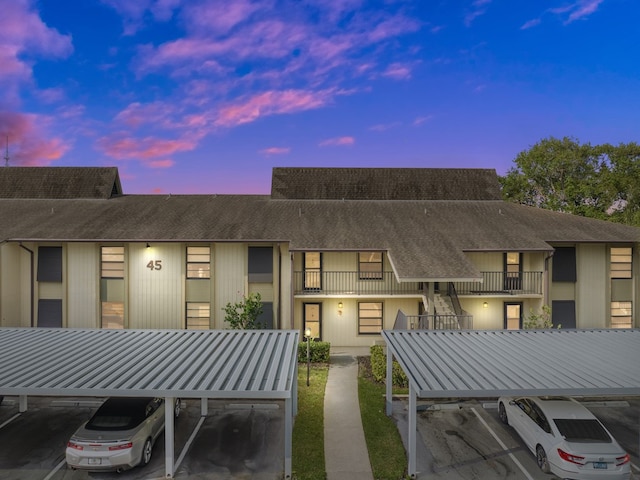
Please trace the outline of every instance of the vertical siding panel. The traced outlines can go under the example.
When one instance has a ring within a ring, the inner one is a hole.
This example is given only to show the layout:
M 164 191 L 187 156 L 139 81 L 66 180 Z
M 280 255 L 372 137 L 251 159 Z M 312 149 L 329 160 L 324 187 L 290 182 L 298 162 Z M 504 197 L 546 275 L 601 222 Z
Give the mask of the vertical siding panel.
M 181 244 L 152 244 L 150 248 L 141 243 L 133 243 L 128 246 L 128 264 L 129 286 L 128 298 L 129 312 L 129 328 L 155 329 L 170 329 L 183 328 L 184 306 L 183 294 L 184 278 L 183 256 Z M 151 262 L 160 261 L 161 268 L 152 270 L 146 266 Z
M 67 327 L 72 328 L 95 328 L 99 326 L 98 314 L 100 273 L 99 272 L 99 249 L 94 243 L 67 243 L 67 292 L 66 296 L 67 308 Z
M 0 281 L 2 295 L 0 299 L 1 311 L 0 326 L 7 327 L 25 327 L 30 325 L 30 309 L 29 305 L 30 291 L 30 280 L 31 276 L 29 270 L 30 261 L 28 252 L 20 248 L 17 244 L 10 243 L 0 245 L 1 262 L 0 267 L 1 276 Z
M 224 313 L 222 310 L 227 303 L 234 303 L 240 301 L 246 293 L 247 277 L 247 246 L 243 243 L 219 243 L 214 246 L 215 250 L 214 277 L 215 288 L 214 301 L 211 307 L 211 315 L 214 320 L 214 328 L 228 328 L 224 321 Z
M 607 253 L 605 245 L 589 245 L 581 244 L 576 247 L 576 264 L 578 281 L 576 287 L 576 316 L 577 328 L 583 329 L 588 328 L 600 328 L 609 326 L 609 303 L 608 278 L 606 274 L 607 258 Z

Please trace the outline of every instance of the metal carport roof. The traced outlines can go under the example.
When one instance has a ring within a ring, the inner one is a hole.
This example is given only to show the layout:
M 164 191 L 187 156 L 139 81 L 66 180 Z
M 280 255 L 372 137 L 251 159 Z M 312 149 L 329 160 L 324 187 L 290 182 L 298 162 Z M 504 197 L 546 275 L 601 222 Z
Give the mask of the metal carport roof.
M 409 475 L 416 476 L 416 398 L 469 397 L 492 397 L 504 395 L 640 395 L 640 330 L 558 330 L 480 331 L 386 330 L 382 333 L 389 351 L 387 358 L 387 415 L 391 415 L 392 384 L 391 379 L 392 359 L 396 359 L 409 379 L 409 414 L 408 451 Z
M 224 398 L 245 399 L 281 399 L 285 401 L 285 479 L 291 476 L 291 450 L 293 418 L 297 407 L 297 349 L 299 332 L 292 330 L 210 330 L 202 331 L 166 330 L 28 329 L 0 328 L 0 395 L 37 396 L 150 396 L 168 399 L 183 398 L 218 399 Z M 174 472 L 172 401 L 166 401 L 166 475 L 171 478 Z

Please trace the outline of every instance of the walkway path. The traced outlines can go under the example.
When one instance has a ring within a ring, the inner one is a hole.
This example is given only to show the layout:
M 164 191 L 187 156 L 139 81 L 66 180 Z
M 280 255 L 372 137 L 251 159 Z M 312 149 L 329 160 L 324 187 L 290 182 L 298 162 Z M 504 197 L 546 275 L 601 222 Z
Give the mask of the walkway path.
M 356 354 L 346 352 L 332 351 L 330 359 L 330 365 L 326 387 L 324 407 L 324 428 L 325 466 L 328 480 L 374 480 L 371 468 L 362 425 L 358 397 L 358 364 Z

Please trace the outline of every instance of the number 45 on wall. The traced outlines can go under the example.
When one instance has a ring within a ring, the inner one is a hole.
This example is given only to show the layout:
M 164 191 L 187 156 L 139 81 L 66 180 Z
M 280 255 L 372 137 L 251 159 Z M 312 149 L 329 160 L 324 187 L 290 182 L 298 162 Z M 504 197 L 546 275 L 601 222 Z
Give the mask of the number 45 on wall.
M 151 270 L 161 270 L 162 268 L 161 260 L 151 260 L 147 263 L 146 267 Z

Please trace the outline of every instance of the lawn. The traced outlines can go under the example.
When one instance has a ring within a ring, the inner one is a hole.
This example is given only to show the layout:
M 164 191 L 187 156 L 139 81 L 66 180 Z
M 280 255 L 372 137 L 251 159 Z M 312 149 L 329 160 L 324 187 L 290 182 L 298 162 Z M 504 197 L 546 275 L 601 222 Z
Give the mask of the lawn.
M 363 368 L 364 363 L 360 362 L 360 374 L 358 379 L 359 401 L 364 432 L 374 478 L 378 480 L 399 480 L 407 478 L 407 460 L 403 444 L 395 422 L 391 418 L 386 416 L 385 409 L 385 385 L 374 381 Z
M 298 374 L 298 412 L 295 422 L 293 432 L 292 469 L 296 480 L 322 480 L 326 479 L 324 449 L 324 396 L 328 373 L 328 366 L 312 366 L 310 372 L 310 387 L 306 385 L 307 372 L 301 363 Z

